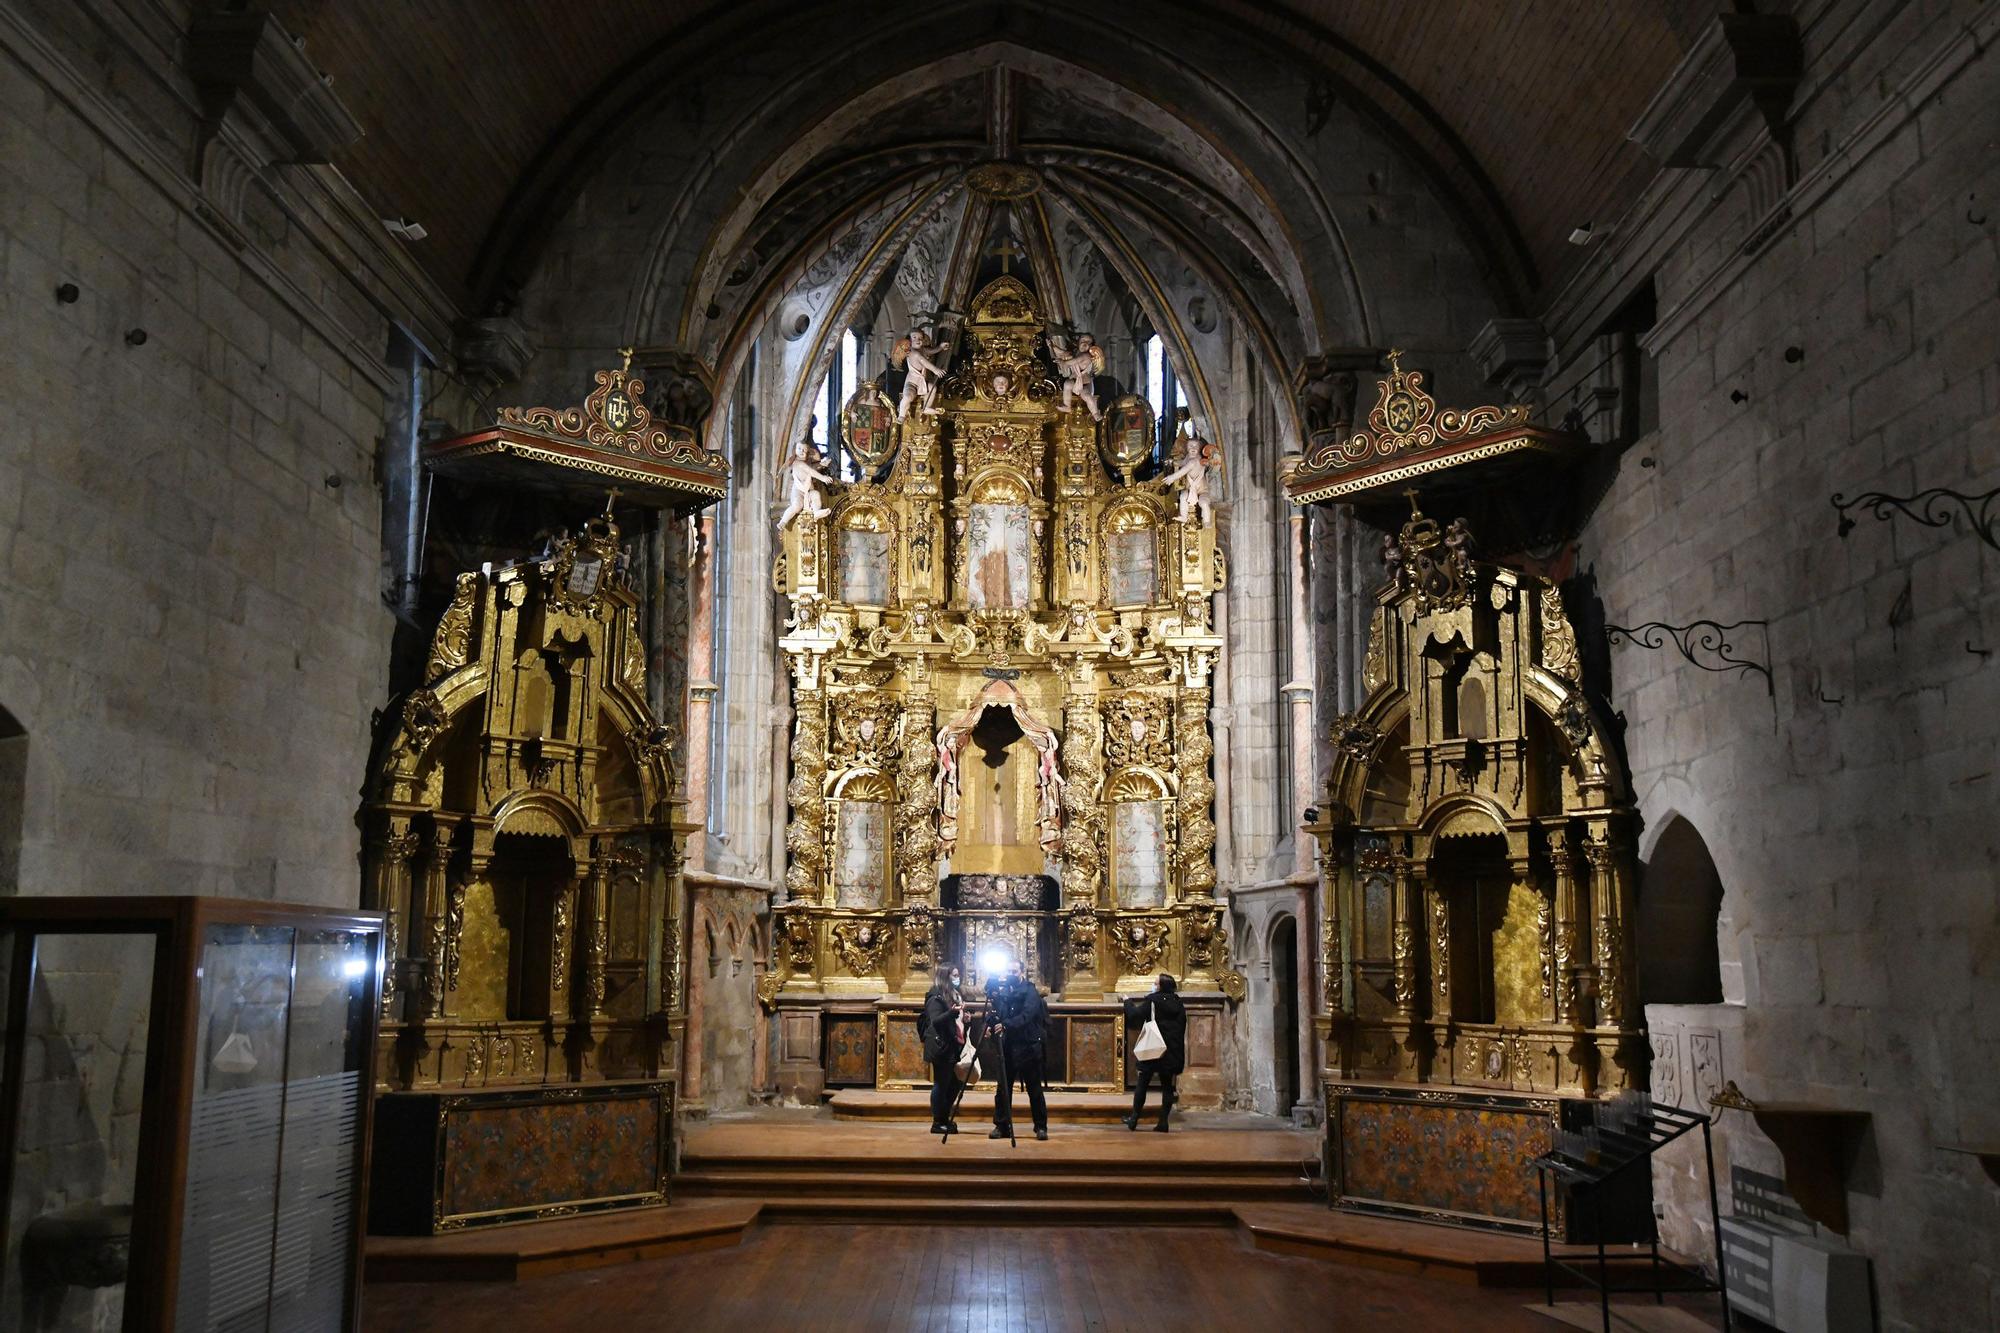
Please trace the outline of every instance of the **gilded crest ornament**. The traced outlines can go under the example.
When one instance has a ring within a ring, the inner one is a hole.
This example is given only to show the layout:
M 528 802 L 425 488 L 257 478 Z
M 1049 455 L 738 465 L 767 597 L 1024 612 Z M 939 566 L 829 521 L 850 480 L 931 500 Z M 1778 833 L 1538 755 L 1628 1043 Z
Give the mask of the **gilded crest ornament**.
M 1469 603 L 1474 575 L 1470 550 L 1472 537 L 1464 518 L 1455 519 L 1445 530 L 1418 509 L 1415 491 L 1408 492 L 1412 515 L 1403 527 L 1394 546 L 1396 557 L 1391 563 L 1399 589 L 1415 592 L 1414 605 L 1419 615 L 1456 610 Z

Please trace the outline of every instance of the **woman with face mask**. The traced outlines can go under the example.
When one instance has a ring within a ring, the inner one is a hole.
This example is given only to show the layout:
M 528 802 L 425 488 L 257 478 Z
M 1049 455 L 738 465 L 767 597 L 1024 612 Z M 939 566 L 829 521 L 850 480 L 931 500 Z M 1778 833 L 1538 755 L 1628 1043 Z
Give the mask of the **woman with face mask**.
M 920 1027 L 925 1057 L 933 1072 L 933 1085 L 931 1093 L 932 1133 L 945 1133 L 957 1095 L 956 1063 L 965 1041 L 964 1015 L 959 969 L 954 965 L 942 964 L 933 971 L 933 983 L 926 996 Z

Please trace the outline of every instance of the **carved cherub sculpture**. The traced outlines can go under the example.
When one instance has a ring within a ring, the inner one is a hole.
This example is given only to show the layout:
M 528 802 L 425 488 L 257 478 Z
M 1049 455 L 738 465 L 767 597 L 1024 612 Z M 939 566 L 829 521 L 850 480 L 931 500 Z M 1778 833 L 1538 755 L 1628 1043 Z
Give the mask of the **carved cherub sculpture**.
M 815 519 L 825 518 L 831 511 L 822 502 L 817 483 L 833 484 L 834 478 L 819 467 L 821 460 L 818 448 L 812 438 L 812 430 L 818 419 L 811 417 L 803 436 L 794 447 L 786 466 L 786 482 L 788 489 L 788 503 L 776 525 L 781 532 L 799 513 L 806 513 Z
M 1062 411 L 1067 415 L 1075 401 L 1082 400 L 1094 421 L 1102 418 L 1094 386 L 1094 377 L 1103 370 L 1103 352 L 1089 333 L 1079 333 L 1073 342 L 1055 335 L 1049 335 L 1049 343 L 1059 372 L 1063 378 Z
M 943 358 L 943 346 L 934 343 L 921 329 L 913 329 L 909 335 L 896 341 L 891 352 L 892 363 L 904 369 L 906 376 L 898 407 L 898 420 L 905 420 L 913 402 L 920 403 L 923 415 L 939 416 L 939 410 L 935 405 L 937 386 L 944 373 L 940 363 Z
M 1180 462 L 1176 469 L 1159 480 L 1158 484 L 1163 490 L 1178 481 L 1181 485 L 1178 517 L 1183 525 L 1188 523 L 1191 512 L 1198 509 L 1202 527 L 1212 523 L 1209 473 L 1219 462 L 1219 451 L 1213 443 L 1203 440 L 1193 431 L 1186 409 L 1181 409 L 1177 452 Z

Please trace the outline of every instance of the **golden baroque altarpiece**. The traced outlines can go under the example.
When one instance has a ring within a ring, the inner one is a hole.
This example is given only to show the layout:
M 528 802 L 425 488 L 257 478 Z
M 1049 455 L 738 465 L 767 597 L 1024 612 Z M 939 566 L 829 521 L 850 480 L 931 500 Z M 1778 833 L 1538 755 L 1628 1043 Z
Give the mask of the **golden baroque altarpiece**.
M 641 601 L 605 488 L 647 507 L 695 507 L 725 493 L 727 462 L 652 418 L 627 354 L 624 367 L 598 372 L 596 388 L 580 409 L 505 409 L 494 427 L 428 448 L 431 470 L 496 486 L 537 489 L 604 510 L 575 533 L 559 532 L 528 558 L 460 573 L 415 687 L 384 718 L 362 809 L 364 902 L 389 913 L 378 1082 L 387 1089 L 459 1089 L 620 1079 L 672 1079 L 683 1002 L 680 849 L 686 833 L 675 753 L 679 737 L 649 707 Z
M 779 645 L 791 674 L 794 711 L 784 903 L 777 911 L 775 966 L 764 984 L 767 1004 L 922 993 L 937 960 L 960 961 L 973 987 L 996 949 L 1068 1002 L 1149 989 L 1160 970 L 1184 976 L 1188 990 L 1241 996 L 1242 979 L 1228 967 L 1226 909 L 1215 894 L 1210 674 L 1222 644 L 1209 610 L 1225 576 L 1212 522 L 1171 506 L 1162 483 L 1134 479 L 1154 454 L 1155 420 L 1145 400 L 1127 396 L 1107 405 L 1100 424 L 1080 401 L 1066 411 L 1048 363 L 1036 354 L 1042 324 L 1029 288 L 1004 276 L 976 295 L 963 332 L 961 362 L 941 378 L 931 410 L 900 410 L 875 381 L 860 386 L 840 422 L 860 479 L 831 486 L 827 501 L 787 516 L 774 583 L 791 608 Z
M 1585 690 L 1578 641 L 1558 587 L 1542 577 L 1474 557 L 1474 531 L 1462 516 L 1443 525 L 1419 511 L 1420 485 L 1432 503 L 1458 506 L 1472 487 L 1494 492 L 1490 469 L 1575 454 L 1578 438 L 1529 424 L 1526 407 L 1443 410 L 1393 351 L 1367 426 L 1348 440 L 1320 440 L 1287 484 L 1296 499 L 1352 502 L 1383 532 L 1382 557 L 1388 577 L 1370 619 L 1360 708 L 1335 720 L 1326 796 L 1313 830 L 1323 847 L 1322 1029 L 1335 1076 L 1391 1078 L 1540 1093 L 1644 1086 L 1644 1045 L 1631 965 L 1636 820 L 1621 760 Z

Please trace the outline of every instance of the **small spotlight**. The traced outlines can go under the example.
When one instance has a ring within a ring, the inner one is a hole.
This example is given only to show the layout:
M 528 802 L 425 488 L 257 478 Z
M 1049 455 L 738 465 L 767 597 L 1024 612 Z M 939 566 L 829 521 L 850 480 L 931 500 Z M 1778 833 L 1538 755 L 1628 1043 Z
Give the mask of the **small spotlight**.
M 1012 962 L 1012 956 L 1006 950 L 995 947 L 988 947 L 979 953 L 979 965 L 982 976 L 988 977 L 1005 973 Z
M 428 234 L 427 229 L 411 218 L 382 218 L 383 225 L 392 235 L 409 242 L 422 241 Z
M 355 979 L 365 975 L 369 968 L 369 962 L 363 957 L 350 957 L 343 961 L 343 975 L 349 979 Z

